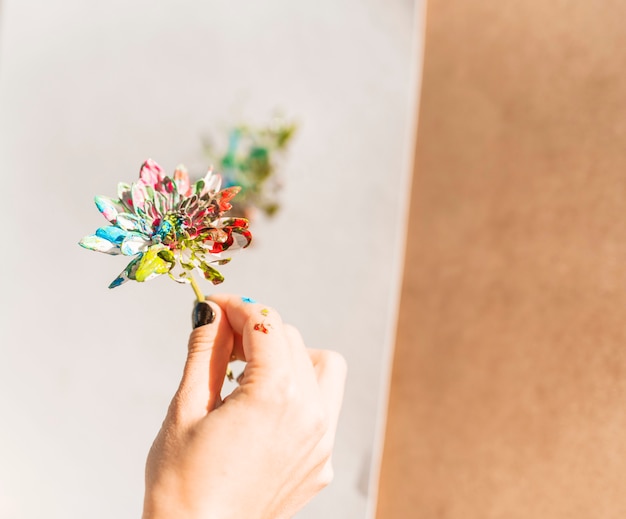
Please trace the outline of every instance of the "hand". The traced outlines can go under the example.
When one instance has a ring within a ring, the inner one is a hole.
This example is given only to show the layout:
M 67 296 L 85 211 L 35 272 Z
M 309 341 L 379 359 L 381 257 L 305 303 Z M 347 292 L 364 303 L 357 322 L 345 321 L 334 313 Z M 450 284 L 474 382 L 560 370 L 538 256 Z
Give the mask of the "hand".
M 190 336 L 187 360 L 179 389 L 173 399 L 162 427 L 150 451 L 147 462 L 144 519 L 235 519 L 280 519 L 290 517 L 332 480 L 331 455 L 343 394 L 346 368 L 344 359 L 335 352 L 307 349 L 296 329 L 283 323 L 275 310 L 256 303 L 246 303 L 238 296 L 218 295 L 199 309 L 214 315 L 214 322 L 195 329 Z M 238 388 L 222 402 L 220 392 L 230 357 L 248 362 Z

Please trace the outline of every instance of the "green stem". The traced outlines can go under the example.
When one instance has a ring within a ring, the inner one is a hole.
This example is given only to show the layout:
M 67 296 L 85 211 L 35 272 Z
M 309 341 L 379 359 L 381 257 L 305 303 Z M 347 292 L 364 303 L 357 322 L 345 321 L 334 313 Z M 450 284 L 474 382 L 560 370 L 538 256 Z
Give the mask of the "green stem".
M 195 294 L 198 302 L 202 302 L 205 301 L 205 297 L 201 290 L 200 289 L 194 277 L 190 273 L 189 277 L 191 286 L 194 291 Z

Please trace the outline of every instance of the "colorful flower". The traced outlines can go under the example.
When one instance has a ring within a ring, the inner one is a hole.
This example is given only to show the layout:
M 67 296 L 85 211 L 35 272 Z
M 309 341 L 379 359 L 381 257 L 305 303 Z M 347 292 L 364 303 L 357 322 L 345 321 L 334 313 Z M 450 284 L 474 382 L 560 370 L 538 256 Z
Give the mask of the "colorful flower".
M 252 239 L 247 219 L 223 217 L 224 213 L 231 209 L 231 200 L 241 188 L 234 186 L 220 191 L 221 177 L 210 170 L 205 177 L 192 185 L 187 172 L 182 165 L 177 168 L 172 178 L 165 176 L 161 167 L 150 159 L 142 164 L 138 182 L 131 184 L 119 183 L 117 199 L 101 196 L 95 196 L 96 207 L 111 224 L 100 228 L 95 233 L 82 239 L 79 244 L 88 249 L 115 255 L 119 254 L 135 257 L 124 270 L 108 287 L 113 289 L 129 280 L 143 282 L 164 274 L 181 283 L 193 282 L 191 272 L 197 268 L 206 279 L 216 285 L 224 280 L 222 275 L 213 265 L 221 265 L 230 261 L 230 257 L 225 257 L 225 253 L 247 247 Z

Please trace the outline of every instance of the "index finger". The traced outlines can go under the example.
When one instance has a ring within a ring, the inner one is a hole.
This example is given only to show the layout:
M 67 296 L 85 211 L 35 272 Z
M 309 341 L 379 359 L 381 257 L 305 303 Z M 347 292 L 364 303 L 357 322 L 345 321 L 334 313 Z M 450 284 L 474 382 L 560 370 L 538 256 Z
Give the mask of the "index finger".
M 208 298 L 220 306 L 224 312 L 233 331 L 242 337 L 244 360 L 249 363 L 266 365 L 270 365 L 275 369 L 281 366 L 285 366 L 292 357 L 291 347 L 285 333 L 281 317 L 273 308 L 239 296 L 230 294 L 215 294 Z

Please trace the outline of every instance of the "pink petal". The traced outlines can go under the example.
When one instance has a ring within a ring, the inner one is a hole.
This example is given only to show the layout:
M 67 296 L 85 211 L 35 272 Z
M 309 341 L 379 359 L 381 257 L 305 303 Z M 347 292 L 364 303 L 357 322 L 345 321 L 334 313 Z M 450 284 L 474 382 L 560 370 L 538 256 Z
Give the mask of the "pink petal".
M 125 211 L 122 205 L 116 201 L 108 197 L 102 196 L 96 196 L 94 199 L 96 205 L 98 209 L 108 221 L 114 224 L 119 213 Z
M 156 188 L 157 185 L 163 180 L 164 176 L 163 170 L 156 162 L 151 159 L 147 159 L 143 164 L 140 171 L 140 178 L 145 184 Z
M 147 196 L 146 186 L 141 181 L 132 185 L 131 192 L 133 208 L 136 212 L 138 208 L 139 209 L 144 210 L 144 207 Z
M 174 179 L 176 183 L 178 188 L 178 192 L 184 196 L 191 196 L 191 186 L 189 177 L 188 173 L 186 169 L 183 165 L 179 165 L 174 173 Z

